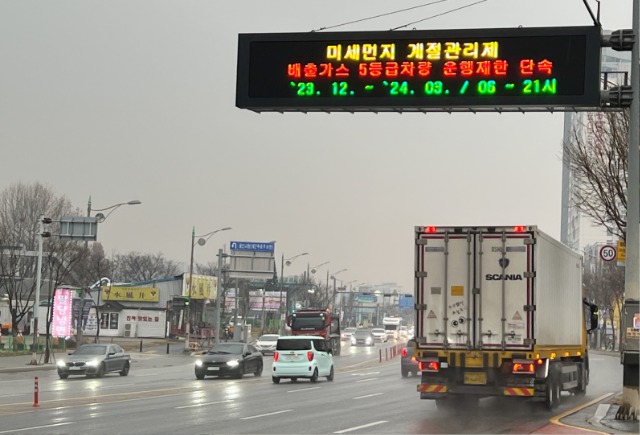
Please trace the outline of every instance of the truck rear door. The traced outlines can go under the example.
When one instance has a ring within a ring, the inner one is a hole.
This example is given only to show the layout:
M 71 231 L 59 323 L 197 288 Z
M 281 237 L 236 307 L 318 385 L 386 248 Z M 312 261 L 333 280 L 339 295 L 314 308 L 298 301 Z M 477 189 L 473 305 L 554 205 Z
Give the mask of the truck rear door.
M 532 313 L 529 308 L 533 305 L 533 251 L 532 242 L 534 233 L 517 230 L 513 227 L 485 228 L 449 227 L 416 227 L 416 302 L 417 328 L 416 335 L 419 339 L 419 346 L 425 348 L 468 349 L 531 349 Z

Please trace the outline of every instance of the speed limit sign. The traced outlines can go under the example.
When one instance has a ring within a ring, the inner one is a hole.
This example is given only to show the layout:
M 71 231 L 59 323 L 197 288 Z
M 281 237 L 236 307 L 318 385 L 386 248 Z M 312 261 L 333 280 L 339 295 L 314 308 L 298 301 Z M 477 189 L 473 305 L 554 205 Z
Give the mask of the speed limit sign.
M 600 258 L 605 261 L 611 261 L 615 259 L 616 259 L 617 254 L 616 249 L 614 246 L 609 245 L 605 245 L 600 248 Z

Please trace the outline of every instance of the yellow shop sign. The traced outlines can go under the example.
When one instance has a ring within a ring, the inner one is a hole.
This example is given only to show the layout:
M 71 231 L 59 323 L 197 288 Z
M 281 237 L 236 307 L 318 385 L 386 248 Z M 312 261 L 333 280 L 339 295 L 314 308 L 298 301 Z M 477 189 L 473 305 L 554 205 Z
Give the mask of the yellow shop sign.
M 159 302 L 159 289 L 152 287 L 132 287 L 112 286 L 110 287 L 103 287 L 101 296 L 104 301 L 114 301 L 147 302 Z

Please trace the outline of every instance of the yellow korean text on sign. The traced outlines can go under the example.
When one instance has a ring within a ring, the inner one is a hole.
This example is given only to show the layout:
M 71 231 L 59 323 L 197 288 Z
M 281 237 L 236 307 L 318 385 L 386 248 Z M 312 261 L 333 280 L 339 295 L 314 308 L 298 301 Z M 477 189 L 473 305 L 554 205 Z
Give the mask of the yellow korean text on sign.
M 102 299 L 106 301 L 110 301 L 155 302 L 159 302 L 159 289 L 152 287 L 133 287 L 111 286 L 111 287 L 102 287 Z
M 190 290 L 189 287 L 189 274 L 185 272 L 184 276 L 182 296 L 187 296 L 193 299 L 215 299 L 217 290 L 217 278 L 212 276 L 194 274 Z
M 626 261 L 626 248 L 625 241 L 621 240 L 618 240 L 617 247 L 617 253 L 618 253 L 617 257 L 617 261 L 622 262 Z

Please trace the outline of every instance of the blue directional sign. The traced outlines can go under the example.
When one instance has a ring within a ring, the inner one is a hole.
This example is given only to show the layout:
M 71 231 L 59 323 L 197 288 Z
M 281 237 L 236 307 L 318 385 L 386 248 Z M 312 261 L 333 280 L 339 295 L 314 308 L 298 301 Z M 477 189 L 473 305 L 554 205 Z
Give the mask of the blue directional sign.
M 230 249 L 236 251 L 242 251 L 265 252 L 274 252 L 274 243 L 255 242 L 235 241 L 231 241 L 230 245 Z

